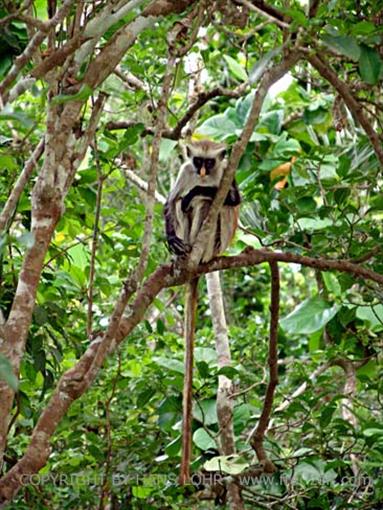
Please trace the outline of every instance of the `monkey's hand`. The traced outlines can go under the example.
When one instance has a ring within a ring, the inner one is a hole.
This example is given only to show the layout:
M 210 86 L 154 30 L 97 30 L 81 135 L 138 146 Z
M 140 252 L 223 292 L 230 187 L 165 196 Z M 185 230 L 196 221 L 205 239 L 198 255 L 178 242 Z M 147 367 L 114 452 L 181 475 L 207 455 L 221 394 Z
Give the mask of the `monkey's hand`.
M 191 251 L 191 247 L 187 244 L 181 239 L 178 236 L 174 235 L 169 235 L 167 239 L 168 244 L 170 251 L 177 255 L 177 256 L 181 256 L 185 255 Z

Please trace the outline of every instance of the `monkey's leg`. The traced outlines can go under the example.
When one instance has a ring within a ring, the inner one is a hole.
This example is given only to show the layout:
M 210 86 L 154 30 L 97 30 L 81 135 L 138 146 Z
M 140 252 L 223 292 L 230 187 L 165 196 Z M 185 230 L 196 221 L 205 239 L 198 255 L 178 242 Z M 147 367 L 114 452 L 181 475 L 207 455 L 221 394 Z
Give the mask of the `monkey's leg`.
M 193 372 L 195 323 L 198 294 L 198 278 L 196 278 L 186 285 L 184 321 L 185 355 L 184 359 L 185 371 L 184 376 L 183 399 L 182 447 L 182 455 L 179 478 L 179 484 L 183 485 L 189 482 L 190 478 L 190 468 L 192 444 L 192 432 L 191 428 L 192 422 L 192 392 Z

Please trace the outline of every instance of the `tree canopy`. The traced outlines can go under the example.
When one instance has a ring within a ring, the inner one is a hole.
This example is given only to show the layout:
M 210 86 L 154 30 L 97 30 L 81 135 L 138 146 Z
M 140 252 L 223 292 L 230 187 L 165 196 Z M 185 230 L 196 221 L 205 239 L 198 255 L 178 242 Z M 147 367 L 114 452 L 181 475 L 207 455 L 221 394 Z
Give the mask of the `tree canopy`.
M 0 503 L 15 509 L 150 509 L 207 508 L 379 509 L 383 498 L 383 385 L 381 355 L 383 324 L 383 201 L 381 192 L 383 161 L 383 5 L 369 0 L 91 0 L 2 0 L 0 10 Z M 222 141 L 228 148 L 228 164 L 220 189 L 189 259 L 183 265 L 169 255 L 164 231 L 163 204 L 178 175 L 182 143 L 189 139 Z M 193 458 L 189 485 L 177 484 L 182 438 L 184 284 L 199 275 L 207 275 L 200 280 L 193 382 Z M 235 175 L 242 197 L 239 226 L 234 242 L 224 255 L 198 266 L 198 255 Z

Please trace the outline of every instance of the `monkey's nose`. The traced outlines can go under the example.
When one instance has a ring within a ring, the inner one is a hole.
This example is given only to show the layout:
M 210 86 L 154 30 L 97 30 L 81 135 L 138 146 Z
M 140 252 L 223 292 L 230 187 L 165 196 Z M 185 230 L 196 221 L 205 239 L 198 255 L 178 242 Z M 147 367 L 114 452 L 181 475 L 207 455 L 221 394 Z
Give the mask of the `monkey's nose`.
M 206 170 L 204 166 L 202 166 L 200 170 L 200 175 L 201 177 L 205 177 L 206 173 Z

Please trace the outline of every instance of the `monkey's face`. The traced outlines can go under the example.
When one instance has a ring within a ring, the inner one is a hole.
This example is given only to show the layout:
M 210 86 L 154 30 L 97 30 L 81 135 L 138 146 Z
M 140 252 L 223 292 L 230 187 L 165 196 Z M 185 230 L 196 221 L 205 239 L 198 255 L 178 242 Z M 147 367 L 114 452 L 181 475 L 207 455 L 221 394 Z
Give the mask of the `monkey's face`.
M 217 177 L 222 173 L 223 163 L 226 153 L 226 149 L 225 145 L 206 140 L 199 141 L 193 142 L 186 146 L 186 156 L 190 163 L 193 169 L 193 172 L 203 179 L 207 176 Z
M 194 156 L 192 161 L 195 171 L 203 178 L 207 175 L 209 175 L 213 171 L 216 164 L 216 159 L 214 158 L 204 158 L 200 156 Z

